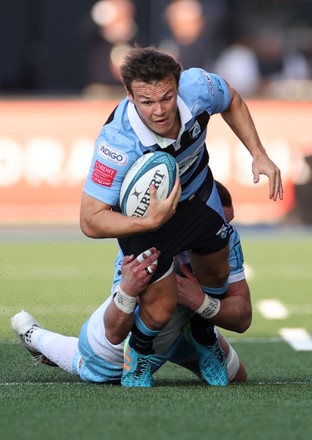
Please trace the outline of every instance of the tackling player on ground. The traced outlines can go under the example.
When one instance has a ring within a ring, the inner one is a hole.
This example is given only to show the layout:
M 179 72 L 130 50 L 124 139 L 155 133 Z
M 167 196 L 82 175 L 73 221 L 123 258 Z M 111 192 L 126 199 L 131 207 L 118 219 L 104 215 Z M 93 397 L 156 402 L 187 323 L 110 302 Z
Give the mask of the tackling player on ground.
M 231 269 L 227 297 L 221 300 L 216 300 L 204 294 L 198 281 L 184 265 L 180 265 L 183 276 L 176 274 L 178 285 L 178 298 L 181 305 L 177 307 L 171 320 L 155 339 L 153 343 L 155 353 L 152 363 L 147 363 L 149 370 L 145 372 L 148 377 L 168 360 L 191 370 L 205 382 L 211 385 L 227 385 L 229 381 L 245 381 L 247 377 L 246 372 L 235 351 L 221 334 L 214 330 L 213 324 L 238 332 L 246 332 L 251 322 L 251 306 L 249 290 L 244 274 L 243 260 L 238 232 L 233 228 L 231 233 L 229 262 Z M 116 261 L 113 295 L 99 307 L 82 327 L 79 338 L 65 336 L 43 329 L 33 317 L 23 310 L 12 318 L 12 327 L 21 338 L 26 347 L 39 362 L 49 365 L 56 365 L 88 382 L 119 383 L 123 369 L 123 360 L 124 342 L 133 323 L 139 292 L 145 288 L 155 270 L 159 252 L 154 248 L 145 252 L 136 258 L 119 256 Z M 190 330 L 193 320 L 203 319 L 209 331 L 210 356 L 209 361 L 209 382 L 202 372 L 201 361 L 190 339 Z M 233 219 L 234 215 L 230 194 L 223 185 L 217 184 L 228 222 Z M 219 368 L 220 352 L 224 357 L 224 369 Z M 216 305 L 214 316 L 211 316 L 211 302 Z

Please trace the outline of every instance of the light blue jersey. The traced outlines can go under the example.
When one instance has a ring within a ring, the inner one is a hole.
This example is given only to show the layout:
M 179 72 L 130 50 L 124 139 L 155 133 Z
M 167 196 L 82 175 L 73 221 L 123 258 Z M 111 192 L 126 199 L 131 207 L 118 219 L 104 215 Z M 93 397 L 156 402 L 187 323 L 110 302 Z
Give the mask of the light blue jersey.
M 97 199 L 111 206 L 117 206 L 121 185 L 127 171 L 136 160 L 145 153 L 157 150 L 164 149 L 175 158 L 179 166 L 182 189 L 181 202 L 195 193 L 204 181 L 208 174 L 208 162 L 209 158 L 205 143 L 208 123 L 211 115 L 223 112 L 227 109 L 230 103 L 230 93 L 223 78 L 198 68 L 193 68 L 182 72 L 179 85 L 178 108 L 182 126 L 178 139 L 160 138 L 145 125 L 137 114 L 134 104 L 130 103 L 128 98 L 123 99 L 110 116 L 100 132 L 96 142 L 90 169 L 84 188 L 84 192 Z

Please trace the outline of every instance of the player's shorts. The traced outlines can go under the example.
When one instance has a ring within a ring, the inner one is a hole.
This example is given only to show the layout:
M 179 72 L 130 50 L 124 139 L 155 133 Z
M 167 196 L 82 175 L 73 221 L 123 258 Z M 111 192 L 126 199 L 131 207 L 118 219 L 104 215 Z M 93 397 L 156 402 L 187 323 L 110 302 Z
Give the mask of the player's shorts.
M 229 238 L 229 228 L 225 220 L 221 204 L 215 184 L 209 194 L 205 187 L 205 182 L 195 195 L 186 200 L 179 203 L 174 216 L 158 230 L 151 233 L 140 234 L 133 236 L 119 239 L 119 243 L 124 255 L 137 255 L 149 248 L 155 246 L 161 253 L 158 262 L 157 270 L 151 280 L 153 282 L 160 278 L 170 269 L 174 256 L 185 250 L 191 250 L 195 253 L 206 254 L 213 253 L 222 249 L 228 244 Z
M 120 383 L 121 378 L 123 370 L 122 365 L 115 365 L 112 363 L 105 360 L 97 355 L 93 350 L 89 343 L 87 335 L 87 331 L 88 321 L 82 326 L 79 338 L 78 347 L 80 353 L 82 358 L 82 362 L 78 372 L 81 379 L 86 382 L 109 383 Z

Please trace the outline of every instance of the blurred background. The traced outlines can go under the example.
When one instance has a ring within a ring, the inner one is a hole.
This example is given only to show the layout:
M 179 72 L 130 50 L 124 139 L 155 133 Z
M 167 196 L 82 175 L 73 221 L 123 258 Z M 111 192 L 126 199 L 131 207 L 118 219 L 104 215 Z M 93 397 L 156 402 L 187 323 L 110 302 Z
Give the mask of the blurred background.
M 213 117 L 208 130 L 207 143 L 215 176 L 231 189 L 236 209 L 236 221 L 248 224 L 312 224 L 312 1 L 306 0 L 86 0 L 53 0 L 11 0 L 0 5 L 0 224 L 36 223 L 78 223 L 81 189 L 89 167 L 94 141 L 102 125 L 124 92 L 119 79 L 119 67 L 126 52 L 134 44 L 153 45 L 176 56 L 185 68 L 196 66 L 222 75 L 247 101 L 262 140 L 269 154 L 282 170 L 285 188 L 285 200 L 274 203 L 268 199 L 268 185 L 265 177 L 256 187 L 252 182 L 250 157 L 218 115 Z

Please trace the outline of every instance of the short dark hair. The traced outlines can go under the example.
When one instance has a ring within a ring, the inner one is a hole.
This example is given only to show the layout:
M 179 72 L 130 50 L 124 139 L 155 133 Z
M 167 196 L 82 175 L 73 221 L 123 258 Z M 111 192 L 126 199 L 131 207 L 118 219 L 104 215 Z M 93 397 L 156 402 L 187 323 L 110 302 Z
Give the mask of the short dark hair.
M 221 202 L 222 206 L 229 208 L 232 208 L 232 198 L 230 193 L 226 187 L 224 185 L 217 181 L 215 181 L 217 189 Z
M 182 65 L 173 58 L 173 57 L 150 46 L 145 48 L 135 47 L 128 52 L 120 69 L 122 80 L 127 90 L 132 93 L 131 85 L 132 81 L 142 81 L 148 83 L 161 80 L 169 76 L 174 76 L 177 86 L 178 86 L 182 69 Z

